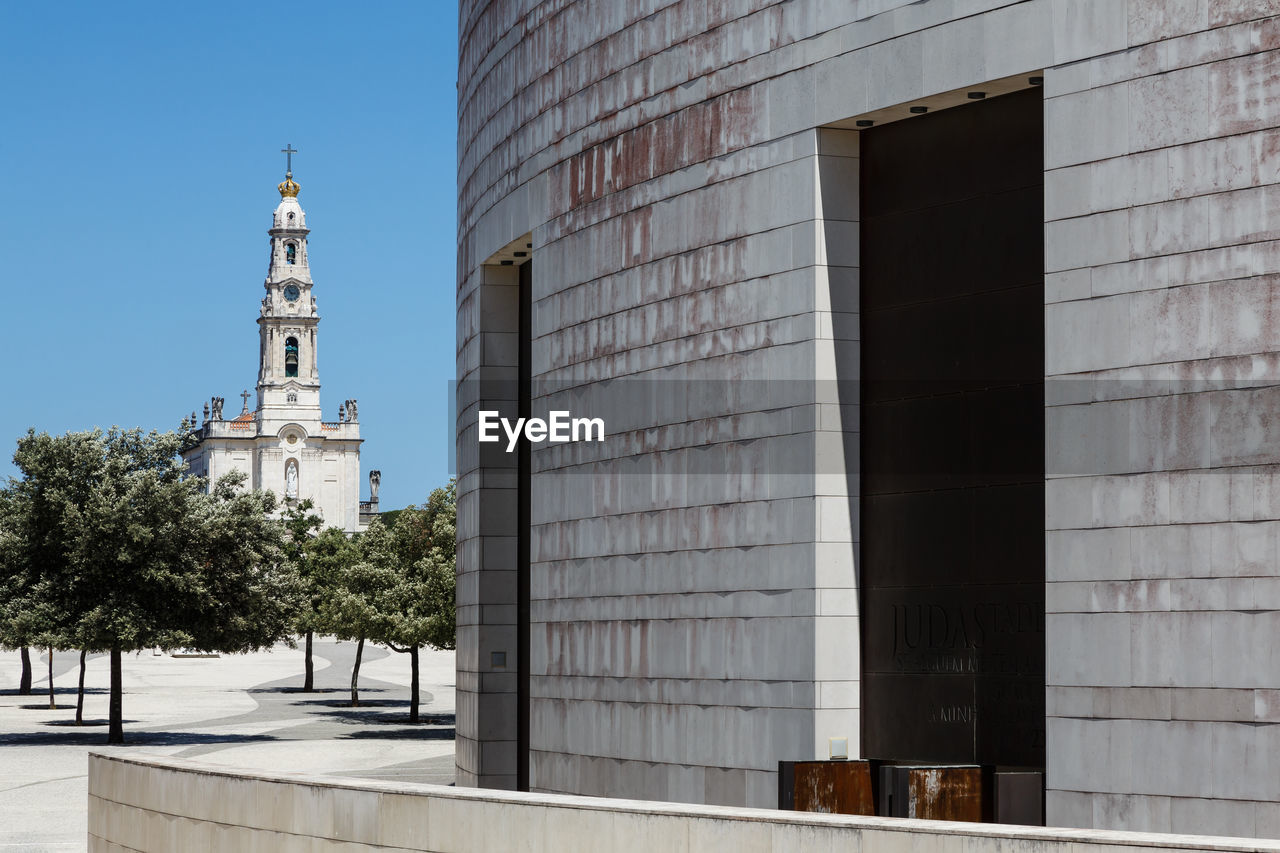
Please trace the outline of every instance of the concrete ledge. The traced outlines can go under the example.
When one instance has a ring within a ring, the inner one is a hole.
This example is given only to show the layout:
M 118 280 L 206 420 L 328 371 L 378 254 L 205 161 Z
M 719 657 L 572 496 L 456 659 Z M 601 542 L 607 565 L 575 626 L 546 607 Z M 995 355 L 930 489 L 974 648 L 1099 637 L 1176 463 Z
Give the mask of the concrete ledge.
M 734 853 L 828 850 L 904 853 L 948 849 L 974 853 L 1122 853 L 1121 848 L 1209 851 L 1280 851 L 1280 841 L 1271 841 L 1093 830 L 1038 828 L 817 814 L 485 790 L 233 769 L 166 757 L 89 754 L 89 851 L 278 851 L 438 851 L 444 853 L 491 851 L 687 851 L 722 850 Z

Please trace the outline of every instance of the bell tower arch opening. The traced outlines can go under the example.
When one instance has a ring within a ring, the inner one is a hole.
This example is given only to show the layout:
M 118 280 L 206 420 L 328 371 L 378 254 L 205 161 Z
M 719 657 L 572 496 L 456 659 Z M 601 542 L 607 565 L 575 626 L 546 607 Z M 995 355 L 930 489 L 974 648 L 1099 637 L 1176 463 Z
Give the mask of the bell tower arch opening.
M 285 339 L 284 353 L 285 377 L 294 378 L 298 376 L 298 370 L 299 352 L 298 341 L 296 337 L 291 336 Z

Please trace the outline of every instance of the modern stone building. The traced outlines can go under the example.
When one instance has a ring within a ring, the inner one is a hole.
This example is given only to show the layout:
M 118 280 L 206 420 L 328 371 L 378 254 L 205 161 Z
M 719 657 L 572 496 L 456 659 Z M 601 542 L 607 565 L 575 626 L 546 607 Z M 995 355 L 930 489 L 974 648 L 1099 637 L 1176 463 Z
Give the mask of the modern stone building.
M 322 420 L 318 363 L 318 315 L 308 260 L 306 216 L 297 199 L 300 188 L 290 169 L 278 187 L 281 199 L 273 214 L 269 267 L 257 322 L 260 330 L 259 370 L 255 410 L 249 411 L 249 391 L 244 392 L 242 411 L 229 419 L 223 414 L 224 398 L 214 397 L 206 406 L 184 458 L 192 473 L 209 478 L 210 482 L 235 469 L 247 474 L 247 487 L 270 490 L 285 501 L 311 500 L 327 526 L 337 526 L 349 532 L 364 530 L 376 508 L 378 474 L 371 472 L 371 502 L 360 502 L 360 432 L 356 399 L 345 400 L 335 421 Z
M 1280 104 L 1280 8 L 1271 0 L 800 0 L 785 2 L 463 1 L 460 8 L 458 370 L 459 577 L 458 766 L 460 784 L 755 806 L 776 804 L 780 761 L 825 758 L 847 737 L 850 755 L 891 762 L 965 763 L 1044 770 L 1048 824 L 1280 837 Z M 606 419 L 600 445 L 480 444 L 479 411 L 516 416 L 562 409 Z

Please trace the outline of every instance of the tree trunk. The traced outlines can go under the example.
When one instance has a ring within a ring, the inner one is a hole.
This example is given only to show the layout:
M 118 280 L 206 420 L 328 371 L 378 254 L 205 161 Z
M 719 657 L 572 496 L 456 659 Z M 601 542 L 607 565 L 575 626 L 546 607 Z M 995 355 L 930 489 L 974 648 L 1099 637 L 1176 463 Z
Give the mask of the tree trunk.
M 364 643 L 364 639 L 362 636 L 358 642 L 355 660 L 352 672 L 350 688 L 351 688 L 351 707 L 358 707 L 358 677 Z
M 48 677 L 49 699 L 49 706 L 51 710 L 55 710 L 56 706 L 54 690 L 53 671 L 53 655 L 54 651 L 52 647 L 48 647 Z
M 411 698 L 409 723 L 414 724 L 419 723 L 419 650 L 417 646 L 412 646 L 409 650 L 411 661 Z
M 313 692 L 314 688 L 314 680 L 312 650 L 313 646 L 313 631 L 308 630 L 305 635 L 305 674 L 303 692 Z
M 84 688 L 87 650 L 82 650 L 80 657 L 80 665 L 76 712 L 76 726 L 83 725 Z
M 19 690 L 19 695 L 30 695 L 32 691 L 32 669 L 29 648 L 23 645 L 20 649 L 21 667 L 21 672 Z
M 123 744 L 122 715 L 122 686 L 121 663 L 121 648 L 117 645 L 111 648 L 110 657 L 109 730 L 107 744 Z

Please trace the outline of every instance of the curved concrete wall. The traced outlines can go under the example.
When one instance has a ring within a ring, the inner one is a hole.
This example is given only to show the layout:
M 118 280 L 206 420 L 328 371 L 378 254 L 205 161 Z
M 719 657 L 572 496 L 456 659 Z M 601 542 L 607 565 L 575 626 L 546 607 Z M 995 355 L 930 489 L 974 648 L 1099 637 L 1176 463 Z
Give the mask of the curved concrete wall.
M 1278 853 L 1280 843 L 1081 830 L 1049 830 L 927 821 L 848 817 L 489 791 L 231 769 L 171 758 L 91 754 L 89 760 L 89 853 L 205 851 L 212 853 L 385 853 L 389 851 L 433 851 L 437 853 L 487 853 L 517 849 L 531 853 L 579 851 L 734 851 L 740 853 L 835 850 L 898 853 L 938 849 L 962 849 L 970 853 L 1003 853 L 1013 848 L 1028 853 L 1130 853 L 1134 850 Z
M 910 104 L 962 104 L 966 86 L 995 92 L 1043 76 L 1045 104 L 1045 379 L 1067 390 L 1050 401 L 1047 416 L 1047 809 L 1051 823 L 1119 828 L 1279 834 L 1280 659 L 1270 652 L 1279 616 L 1275 429 L 1258 418 L 1275 400 L 1240 383 L 1280 376 L 1280 327 L 1269 318 L 1280 268 L 1280 172 L 1280 27 L 1273 4 L 1259 0 L 640 0 L 463 1 L 460 8 L 459 127 L 458 379 L 511 378 L 518 359 L 516 251 L 532 253 L 532 378 L 590 388 L 600 379 L 858 378 L 858 119 L 903 120 Z M 813 394 L 808 432 L 768 420 L 769 402 L 743 403 L 695 431 L 658 430 L 659 418 L 623 412 L 626 445 L 647 460 L 642 487 L 619 457 L 578 465 L 541 449 L 533 452 L 528 781 L 535 790 L 758 806 L 776 802 L 777 760 L 826 758 L 829 737 L 846 737 L 859 755 L 857 408 Z M 520 760 L 514 468 L 501 452 L 482 456 L 475 439 L 480 393 L 459 392 L 458 782 L 512 788 Z M 808 475 L 753 477 L 752 453 L 809 454 Z M 728 476 L 690 480 L 691 448 L 719 442 Z M 1113 377 L 1189 381 L 1179 387 L 1100 382 Z

